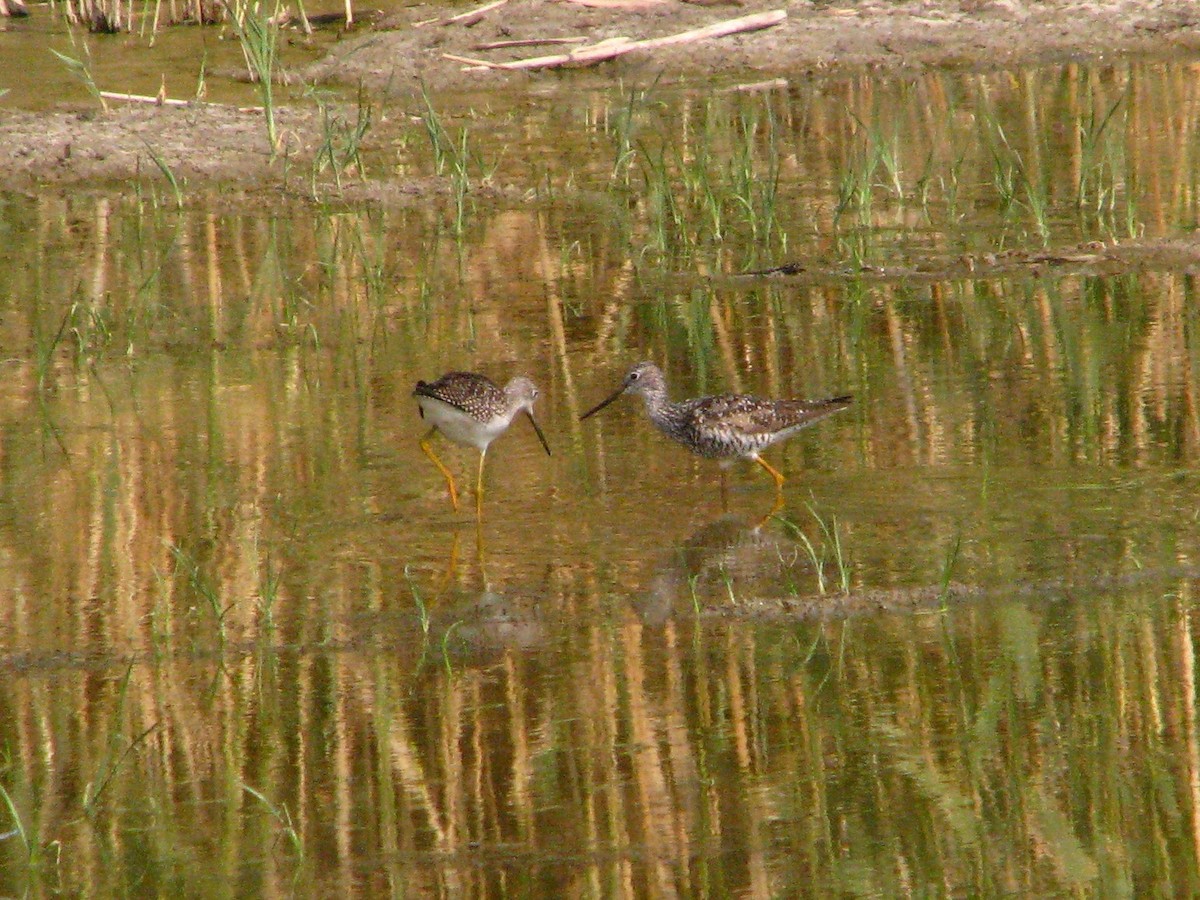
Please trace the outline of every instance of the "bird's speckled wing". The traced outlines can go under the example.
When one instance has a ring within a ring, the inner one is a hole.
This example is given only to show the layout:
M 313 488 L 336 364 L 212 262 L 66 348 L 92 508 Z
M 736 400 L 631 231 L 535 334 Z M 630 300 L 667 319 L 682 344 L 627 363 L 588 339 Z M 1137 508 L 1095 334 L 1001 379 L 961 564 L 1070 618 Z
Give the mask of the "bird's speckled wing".
M 801 400 L 793 399 L 771 400 L 748 395 L 719 395 L 695 399 L 684 404 L 683 427 L 694 443 L 695 448 L 704 455 L 725 456 L 734 448 L 723 444 L 739 445 L 738 450 L 743 451 L 752 447 L 764 447 L 849 406 L 852 398 L 844 396 L 820 400 Z
M 418 381 L 412 395 L 419 397 L 423 396 L 436 399 L 462 410 L 478 420 L 488 419 L 499 409 L 503 409 L 507 402 L 503 390 L 485 376 L 468 372 L 449 372 L 433 382 Z

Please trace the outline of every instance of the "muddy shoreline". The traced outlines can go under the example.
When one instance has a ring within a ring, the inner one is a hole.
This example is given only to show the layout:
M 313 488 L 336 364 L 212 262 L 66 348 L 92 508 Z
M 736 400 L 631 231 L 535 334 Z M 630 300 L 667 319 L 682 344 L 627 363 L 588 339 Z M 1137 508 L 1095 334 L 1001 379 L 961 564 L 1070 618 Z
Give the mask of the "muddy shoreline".
M 894 71 L 951 66 L 975 71 L 1060 61 L 1108 59 L 1125 54 L 1171 54 L 1200 51 L 1200 9 L 1184 2 L 1062 2 L 1058 0 L 940 0 L 820 3 L 753 0 L 742 3 L 690 3 L 662 0 L 638 9 L 597 9 L 570 2 L 510 0 L 471 25 L 430 23 L 447 12 L 442 5 L 421 5 L 380 23 L 376 32 L 345 41 L 303 75 L 310 80 L 360 80 L 373 89 L 407 90 L 421 80 L 435 90 L 462 90 L 549 78 L 609 81 L 648 72 L 674 78 L 792 77 L 838 76 L 862 69 Z M 720 22 L 770 12 L 786 15 L 778 25 L 751 32 L 635 52 L 594 67 L 513 72 L 469 67 L 449 57 L 461 56 L 497 64 L 562 52 L 557 46 L 482 49 L 499 42 L 541 39 L 583 39 L 587 45 L 620 38 L 635 40 L 661 38 Z
M 650 75 L 671 81 L 836 78 L 858 71 L 899 71 L 941 67 L 981 70 L 1072 60 L 1104 62 L 1131 55 L 1200 54 L 1200 8 L 1188 2 L 1063 2 L 1059 0 L 926 0 L 922 2 L 698 4 L 664 0 L 636 8 L 594 8 L 570 2 L 512 0 L 472 21 L 442 24 L 436 20 L 464 11 L 461 6 L 419 5 L 389 18 L 365 16 L 365 22 L 343 36 L 324 59 L 290 76 L 309 83 L 359 84 L 403 104 L 419 96 L 422 85 L 434 93 L 519 85 L 566 91 Z M 107 113 L 94 107 L 42 113 L 0 112 L 0 146 L 7 148 L 7 165 L 0 168 L 0 188 L 26 190 L 48 185 L 95 185 L 153 175 L 162 164 L 187 183 L 220 182 L 251 190 L 286 185 L 289 168 L 269 155 L 260 114 L 212 104 L 178 108 L 113 103 Z M 528 44 L 518 48 L 482 49 L 501 42 L 568 39 L 589 44 L 621 37 L 637 40 L 661 38 L 718 22 L 770 11 L 787 12 L 781 24 L 753 32 L 630 53 L 608 62 L 524 71 L 473 68 L 448 57 L 483 58 L 494 64 L 557 52 L 565 45 Z M 285 158 L 296 165 L 311 160 L 321 141 L 320 119 L 315 110 L 297 105 L 279 110 Z M 383 200 L 409 198 L 440 189 L 433 183 L 389 183 L 371 192 Z

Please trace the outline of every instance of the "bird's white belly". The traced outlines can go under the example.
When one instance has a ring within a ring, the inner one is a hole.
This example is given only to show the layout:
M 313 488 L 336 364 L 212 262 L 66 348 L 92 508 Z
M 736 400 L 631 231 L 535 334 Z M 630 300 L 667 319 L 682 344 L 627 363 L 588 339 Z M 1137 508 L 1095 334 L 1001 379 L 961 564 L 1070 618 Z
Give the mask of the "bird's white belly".
M 438 429 L 446 438 L 457 444 L 474 447 L 482 452 L 486 450 L 489 444 L 504 431 L 508 423 L 501 418 L 494 418 L 487 422 L 480 422 L 459 409 L 435 398 L 419 396 L 418 403 L 425 419 Z

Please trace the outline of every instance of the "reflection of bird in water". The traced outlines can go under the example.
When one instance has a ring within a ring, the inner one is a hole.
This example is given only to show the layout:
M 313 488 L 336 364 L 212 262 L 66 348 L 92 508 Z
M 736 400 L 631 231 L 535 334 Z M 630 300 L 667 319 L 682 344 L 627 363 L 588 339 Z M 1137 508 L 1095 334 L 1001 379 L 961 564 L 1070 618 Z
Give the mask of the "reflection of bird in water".
M 730 516 L 707 523 L 667 555 L 651 580 L 648 593 L 633 602 L 634 608 L 646 624 L 659 625 L 675 616 L 685 619 L 701 615 L 731 616 L 740 621 L 769 621 L 794 622 L 816 619 L 841 619 L 852 615 L 890 610 L 907 611 L 943 608 L 948 601 L 961 602 L 984 596 L 979 588 L 954 582 L 915 587 L 826 589 L 829 568 L 839 565 L 835 560 L 824 560 L 826 579 L 818 575 L 811 548 L 804 537 L 794 541 L 788 533 L 749 525 Z
M 486 589 L 473 601 L 452 606 L 439 616 L 436 623 L 443 632 L 444 645 L 458 653 L 483 662 L 496 651 L 534 649 L 544 645 L 548 636 L 544 612 L 546 605 L 544 599 L 528 594 L 511 593 L 504 595 Z
M 641 393 L 650 419 L 664 434 L 701 456 L 721 460 L 725 465 L 738 458 L 754 460 L 771 475 L 776 485 L 777 498 L 781 496 L 784 476 L 758 455 L 764 449 L 793 435 L 801 429 L 849 406 L 853 398 L 845 395 L 822 400 L 766 399 L 749 395 L 723 394 L 670 402 L 662 371 L 652 362 L 642 362 L 630 369 L 616 392 L 581 416 L 583 420 L 604 408 L 625 393 Z
M 431 383 L 419 380 L 412 394 L 417 400 L 422 418 L 428 419 L 432 427 L 419 443 L 422 449 L 446 479 L 454 509 L 458 510 L 458 496 L 453 476 L 433 451 L 430 440 L 435 432 L 440 432 L 451 441 L 466 446 L 472 446 L 480 451 L 476 490 L 477 514 L 482 515 L 483 474 L 485 458 L 489 444 L 506 431 L 516 414 L 526 412 L 548 456 L 551 452 L 545 437 L 533 414 L 533 405 L 539 393 L 532 381 L 524 377 L 513 378 L 502 389 L 484 375 L 466 372 L 451 372 Z
M 649 595 L 638 604 L 641 616 L 649 622 L 660 622 L 668 618 L 674 609 L 693 611 L 702 594 L 713 592 L 743 596 L 782 593 L 781 588 L 793 586 L 802 555 L 797 544 L 759 526 L 750 526 L 738 518 L 722 517 L 703 526 L 672 551 L 652 580 Z
M 494 651 L 511 649 L 526 650 L 541 646 L 546 640 L 546 600 L 535 592 L 507 589 L 503 595 L 491 588 L 487 573 L 482 530 L 476 527 L 476 559 L 479 588 L 460 592 L 451 587 L 459 571 L 459 534 L 455 532 L 446 571 L 430 602 L 437 610 L 432 619 L 432 632 L 445 651 L 480 661 L 491 657 Z

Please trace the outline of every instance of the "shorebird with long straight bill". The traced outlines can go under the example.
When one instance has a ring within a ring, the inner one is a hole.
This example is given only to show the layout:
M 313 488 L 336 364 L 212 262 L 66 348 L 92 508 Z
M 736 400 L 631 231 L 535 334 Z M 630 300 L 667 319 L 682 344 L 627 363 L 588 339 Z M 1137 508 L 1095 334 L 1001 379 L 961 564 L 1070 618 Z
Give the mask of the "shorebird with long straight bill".
M 477 516 L 482 517 L 483 475 L 485 458 L 490 443 L 506 431 L 517 414 L 525 411 L 548 456 L 551 452 L 544 435 L 533 414 L 533 404 L 540 393 L 531 380 L 525 377 L 515 377 L 502 388 L 483 375 L 467 372 L 449 372 L 433 382 L 418 381 L 413 393 L 418 403 L 421 416 L 432 424 L 431 430 L 420 440 L 420 446 L 446 479 L 453 508 L 459 510 L 458 495 L 453 475 L 432 450 L 431 438 L 438 432 L 454 443 L 474 447 L 480 452 L 476 490 Z
M 580 417 L 586 419 L 627 393 L 642 395 L 648 417 L 661 432 L 702 457 L 720 460 L 724 466 L 739 458 L 753 460 L 769 473 L 775 482 L 777 501 L 781 499 L 784 476 L 759 456 L 762 450 L 790 437 L 800 430 L 851 405 L 853 397 L 845 395 L 820 400 L 770 399 L 741 394 L 719 394 L 674 402 L 670 401 L 664 375 L 653 362 L 641 362 L 631 368 L 625 376 L 619 389 Z

